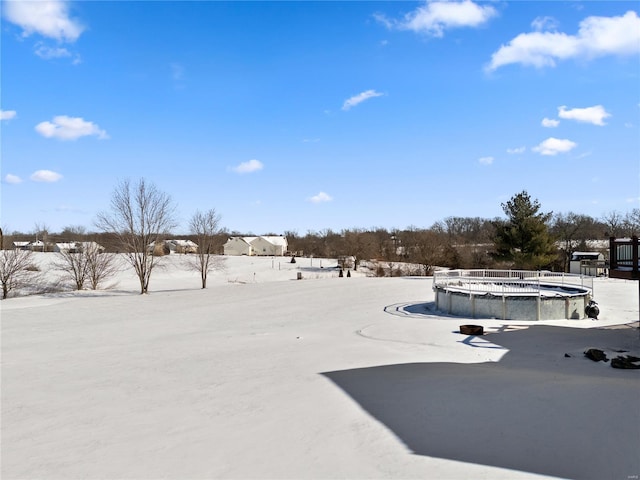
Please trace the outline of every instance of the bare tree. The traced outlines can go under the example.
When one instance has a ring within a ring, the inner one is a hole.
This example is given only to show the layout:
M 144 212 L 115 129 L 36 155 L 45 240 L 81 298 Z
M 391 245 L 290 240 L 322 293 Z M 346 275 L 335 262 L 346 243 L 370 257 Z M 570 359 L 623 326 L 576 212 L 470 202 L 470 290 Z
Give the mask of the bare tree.
M 49 234 L 50 230 L 49 226 L 44 223 L 36 223 L 34 228 L 35 242 L 42 241 L 42 252 L 45 252 L 48 244 Z
M 198 210 L 191 218 L 189 224 L 191 234 L 196 237 L 198 246 L 198 251 L 191 265 L 200 273 L 201 278 L 202 288 L 206 288 L 208 272 L 213 269 L 222 267 L 221 259 L 215 257 L 216 249 L 219 246 L 216 241 L 217 235 L 220 229 L 220 216 L 213 208 L 203 213 Z
M 63 250 L 56 254 L 57 258 L 53 264 L 56 269 L 64 272 L 65 277 L 69 278 L 72 280 L 76 290 L 82 290 L 88 273 L 88 269 L 87 258 L 79 244 L 73 244 L 75 245 L 71 248 Z
M 155 185 L 148 183 L 142 177 L 136 185 L 131 185 L 129 180 L 122 181 L 113 192 L 110 212 L 102 212 L 97 216 L 96 226 L 106 232 L 113 233 L 116 237 L 118 245 L 135 271 L 140 283 L 140 291 L 143 295 L 148 292 L 150 278 L 153 270 L 157 263 L 157 259 L 150 250 L 150 244 L 159 242 L 163 236 L 176 226 L 175 207 L 169 195 L 157 189 Z
M 77 241 L 83 240 L 87 235 L 87 231 L 85 227 L 81 225 L 71 225 L 64 227 L 60 235 L 66 242 L 70 240 Z
M 362 261 L 372 258 L 373 252 L 372 242 L 369 235 L 365 232 L 361 230 L 354 229 L 352 230 L 344 230 L 342 234 L 343 235 L 345 248 L 344 253 L 355 257 L 354 266 L 354 270 L 356 270 Z
M 100 245 L 95 242 L 75 242 L 72 247 L 57 254 L 58 258 L 54 263 L 55 268 L 65 273 L 66 277 L 71 279 L 77 291 L 82 290 L 86 282 L 90 281 L 92 290 L 96 290 L 101 282 L 111 277 L 119 270 L 115 255 L 109 254 L 104 254 Z
M 626 213 L 624 219 L 624 224 L 626 232 L 629 237 L 637 236 L 640 229 L 640 208 L 635 208 Z
M 552 219 L 551 228 L 551 232 L 560 244 L 560 253 L 562 257 L 562 265 L 563 271 L 567 272 L 569 268 L 569 264 L 572 252 L 582 244 L 586 245 L 589 235 L 589 230 L 594 222 L 591 217 L 573 212 L 565 213 L 561 213 L 555 214 Z
M 87 272 L 87 280 L 90 280 L 92 290 L 97 290 L 99 285 L 106 280 L 114 276 L 120 270 L 116 255 L 103 252 L 99 245 L 95 242 L 85 242 L 83 245 L 83 254 L 86 258 Z
M 616 211 L 610 211 L 604 215 L 601 219 L 601 221 L 605 226 L 607 230 L 606 235 L 609 236 L 619 237 L 624 235 L 624 216 L 620 212 Z
M 410 250 L 410 260 L 419 264 L 424 268 L 424 276 L 432 275 L 434 267 L 440 263 L 443 259 L 443 245 L 447 245 L 443 240 L 443 235 L 431 230 L 416 231 L 410 238 L 412 242 Z
M 0 250 L 0 282 L 2 286 L 2 299 L 6 299 L 10 291 L 17 289 L 28 284 L 30 277 L 30 273 L 28 269 L 32 268 L 33 264 L 33 252 L 27 250 L 10 249 L 6 250 Z

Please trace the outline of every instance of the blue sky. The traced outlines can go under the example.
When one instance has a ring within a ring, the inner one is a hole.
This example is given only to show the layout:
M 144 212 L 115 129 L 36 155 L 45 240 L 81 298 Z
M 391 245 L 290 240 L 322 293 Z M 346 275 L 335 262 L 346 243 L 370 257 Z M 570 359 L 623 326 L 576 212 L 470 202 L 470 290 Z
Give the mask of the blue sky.
M 216 208 L 228 230 L 257 234 L 379 227 L 389 228 L 426 227 L 449 216 L 503 217 L 500 204 L 524 189 L 548 211 L 584 213 L 598 218 L 612 211 L 626 212 L 640 205 L 640 19 L 638 2 L 517 2 L 363 2 L 225 2 L 27 1 L 3 1 L 1 59 L 2 228 L 6 231 L 32 231 L 37 223 L 56 231 L 75 224 L 92 229 L 96 213 L 108 209 L 112 191 L 121 180 L 145 178 L 173 197 L 181 223 L 175 233 L 187 233 L 188 218 L 197 210 Z

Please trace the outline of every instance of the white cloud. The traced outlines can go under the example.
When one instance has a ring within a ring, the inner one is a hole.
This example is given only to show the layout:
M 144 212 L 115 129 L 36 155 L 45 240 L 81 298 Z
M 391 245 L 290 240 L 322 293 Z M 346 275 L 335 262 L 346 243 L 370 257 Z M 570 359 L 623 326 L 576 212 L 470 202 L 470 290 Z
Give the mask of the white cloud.
M 38 56 L 43 59 L 48 60 L 59 58 L 66 58 L 73 57 L 72 64 L 76 65 L 81 63 L 81 58 L 79 54 L 70 52 L 67 48 L 61 47 L 51 47 L 47 45 L 42 42 L 37 42 L 34 48 L 34 53 Z
M 75 140 L 84 136 L 95 136 L 101 139 L 109 139 L 108 133 L 92 122 L 86 121 L 82 118 L 78 117 L 70 117 L 63 115 L 54 117 L 53 122 L 45 121 L 36 125 L 35 130 L 43 136 L 47 138 L 56 138 L 62 140 Z
M 250 173 L 261 170 L 265 167 L 260 161 L 253 159 L 246 162 L 241 163 L 235 167 L 231 167 L 230 170 L 240 174 Z
M 604 108 L 601 104 L 596 106 L 583 108 L 576 108 L 568 110 L 566 106 L 562 106 L 558 107 L 558 115 L 560 118 L 573 120 L 585 123 L 589 123 L 600 126 L 605 126 L 604 119 L 612 116 Z
M 554 128 L 558 126 L 560 122 L 558 120 L 554 119 L 545 118 L 541 121 L 541 125 L 544 127 L 550 128 Z
M 321 191 L 316 195 L 309 198 L 308 200 L 313 203 L 318 203 L 329 202 L 333 200 L 331 196 L 326 193 Z
M 506 150 L 508 154 L 520 154 L 525 152 L 526 148 L 527 147 L 521 146 L 523 147 L 509 148 Z
M 3 12 L 6 20 L 19 26 L 23 29 L 23 36 L 27 37 L 34 33 L 59 41 L 74 42 L 85 29 L 78 20 L 69 17 L 69 3 L 65 0 L 40 0 L 36 1 L 10 0 L 4 2 Z
M 571 150 L 577 146 L 576 142 L 566 139 L 559 139 L 551 137 L 542 142 L 537 146 L 532 148 L 532 150 L 541 154 L 541 155 L 554 156 L 560 153 L 565 153 Z
M 0 110 L 0 120 L 10 120 L 16 117 L 17 113 L 13 110 Z
M 35 46 L 35 54 L 40 57 L 44 59 L 60 58 L 65 57 L 70 57 L 71 53 L 66 48 L 60 47 L 50 47 L 46 45 L 39 41 Z
M 482 157 L 478 159 L 478 162 L 483 165 L 491 165 L 494 161 L 494 157 L 490 156 L 485 156 L 487 157 Z
M 547 16 L 542 17 L 536 17 L 531 24 L 532 28 L 537 31 L 546 31 L 553 30 L 553 31 L 557 30 L 558 24 L 557 20 L 555 18 Z
M 30 180 L 37 182 L 46 182 L 51 183 L 56 182 L 63 178 L 62 174 L 48 170 L 39 170 L 35 172 L 30 176 Z
M 574 157 L 576 160 L 584 158 L 586 158 L 592 155 L 592 152 L 590 151 L 586 151 Z
M 11 174 L 7 174 L 5 177 L 5 183 L 12 184 L 18 184 L 22 182 L 22 179 L 18 176 Z
M 343 102 L 342 110 L 348 110 L 353 107 L 371 98 L 382 96 L 385 94 L 377 92 L 375 90 L 371 89 L 351 97 Z
M 403 20 L 389 20 L 383 15 L 375 15 L 377 20 L 388 28 L 394 28 L 402 30 L 408 30 L 429 35 L 435 37 L 442 37 L 445 30 L 464 27 L 476 27 L 485 23 L 491 18 L 497 15 L 497 11 L 490 5 L 481 6 L 469 0 L 461 1 L 428 1 L 422 6 L 404 16 Z
M 577 35 L 569 35 L 564 33 L 535 31 L 518 35 L 507 44 L 502 46 L 493 54 L 487 70 L 492 71 L 509 64 L 520 64 L 541 68 L 556 65 L 556 61 L 577 58 L 591 59 L 596 57 L 608 55 L 633 55 L 640 52 L 640 19 L 635 11 L 630 11 L 622 16 L 614 17 L 588 17 L 581 22 Z

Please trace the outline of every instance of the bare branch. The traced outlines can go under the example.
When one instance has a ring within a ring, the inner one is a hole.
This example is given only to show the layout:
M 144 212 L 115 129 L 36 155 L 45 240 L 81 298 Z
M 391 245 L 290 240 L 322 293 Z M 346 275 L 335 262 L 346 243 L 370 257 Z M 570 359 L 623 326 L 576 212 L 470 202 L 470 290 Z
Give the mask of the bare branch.
M 6 299 L 10 291 L 26 286 L 29 283 L 30 275 L 29 269 L 33 269 L 33 252 L 24 250 L 14 249 L 0 251 L 0 282 L 2 286 L 2 299 Z
M 223 268 L 223 260 L 213 255 L 216 253 L 216 247 L 220 247 L 215 242 L 216 235 L 220 229 L 220 216 L 213 208 L 203 213 L 198 210 L 190 220 L 189 225 L 191 233 L 197 237 L 198 251 L 191 266 L 200 273 L 202 288 L 206 288 L 207 276 L 210 270 Z
M 141 292 L 143 294 L 148 292 L 150 277 L 157 260 L 148 247 L 153 243 L 158 243 L 160 239 L 176 226 L 175 207 L 169 195 L 159 190 L 153 184 L 149 184 L 143 178 L 135 185 L 131 185 L 129 180 L 122 181 L 114 191 L 111 201 L 111 211 L 99 214 L 95 225 L 104 231 L 115 233 L 118 243 L 127 260 L 134 269 L 139 279 Z

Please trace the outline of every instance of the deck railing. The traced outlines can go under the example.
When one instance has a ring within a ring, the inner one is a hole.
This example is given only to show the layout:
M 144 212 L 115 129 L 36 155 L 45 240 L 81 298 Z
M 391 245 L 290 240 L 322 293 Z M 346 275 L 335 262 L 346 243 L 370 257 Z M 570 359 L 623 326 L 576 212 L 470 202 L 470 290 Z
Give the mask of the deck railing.
M 613 278 L 635 279 L 636 280 L 640 279 L 640 243 L 637 236 L 629 238 L 620 238 L 610 237 L 610 265 L 609 276 Z
M 589 276 L 565 273 L 542 271 L 512 270 L 494 270 L 478 269 L 466 270 L 459 269 L 455 270 L 448 270 L 436 271 L 433 276 L 433 288 L 443 288 L 459 290 L 463 292 L 474 293 L 510 294 L 541 295 L 541 287 L 547 289 L 557 287 L 588 289 L 593 293 L 593 277 Z

